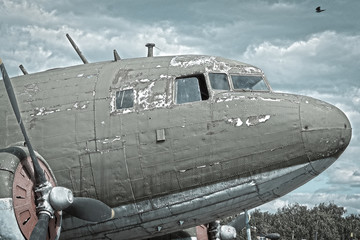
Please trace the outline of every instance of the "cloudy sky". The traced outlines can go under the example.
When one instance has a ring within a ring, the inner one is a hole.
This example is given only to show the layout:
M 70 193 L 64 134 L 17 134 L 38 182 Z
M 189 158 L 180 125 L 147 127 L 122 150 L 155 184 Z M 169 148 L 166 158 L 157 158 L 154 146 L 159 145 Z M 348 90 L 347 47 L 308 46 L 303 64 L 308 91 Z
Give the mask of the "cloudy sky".
M 298 202 L 310 206 L 324 202 L 332 202 L 345 207 L 349 213 L 360 213 L 360 67 L 360 0 L 305 0 L 301 1 L 231 0 L 211 0 L 207 1 L 187 0 L 176 1 L 166 0 L 120 0 L 95 1 L 75 0 L 49 1 L 43 0 L 0 0 L 0 56 L 6 64 L 10 76 L 22 75 L 17 65 L 23 64 L 29 73 L 82 63 L 71 47 L 65 36 L 68 32 L 77 43 L 89 62 L 112 60 L 112 50 L 116 49 L 122 58 L 142 57 L 146 55 L 145 43 L 150 42 L 156 43 L 155 55 L 190 54 L 201 54 L 221 56 L 253 64 L 264 70 L 274 90 L 311 96 L 332 103 L 344 111 L 352 122 L 353 136 L 350 145 L 338 161 L 321 175 L 309 183 L 289 194 L 260 208 L 271 212 L 286 204 Z M 320 13 L 314 12 L 317 5 L 327 10 Z

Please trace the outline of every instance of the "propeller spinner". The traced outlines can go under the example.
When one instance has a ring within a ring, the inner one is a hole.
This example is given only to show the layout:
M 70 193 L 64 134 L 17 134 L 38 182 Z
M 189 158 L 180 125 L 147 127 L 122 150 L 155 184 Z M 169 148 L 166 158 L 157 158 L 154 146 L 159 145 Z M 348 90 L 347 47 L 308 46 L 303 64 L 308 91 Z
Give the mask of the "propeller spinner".
M 33 164 L 34 171 L 35 187 L 34 189 L 36 197 L 36 210 L 38 217 L 38 221 L 31 233 L 30 240 L 45 240 L 47 234 L 49 221 L 54 215 L 54 211 L 59 211 L 63 210 L 71 215 L 87 221 L 96 222 L 104 221 L 114 217 L 114 211 L 104 203 L 96 199 L 79 197 L 74 197 L 71 190 L 63 187 L 53 187 L 46 178 L 44 171 L 41 167 L 32 146 L 25 129 L 18 106 L 16 98 L 11 82 L 4 65 L 0 58 L 0 68 L 8 96 L 18 123 L 20 127 Z

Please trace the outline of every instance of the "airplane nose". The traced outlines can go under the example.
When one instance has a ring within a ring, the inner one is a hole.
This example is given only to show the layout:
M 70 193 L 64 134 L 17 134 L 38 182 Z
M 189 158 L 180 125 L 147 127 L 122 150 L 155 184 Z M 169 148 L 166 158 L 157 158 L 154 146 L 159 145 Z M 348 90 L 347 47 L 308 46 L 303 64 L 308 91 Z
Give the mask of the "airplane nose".
M 341 110 L 334 106 L 325 102 L 308 97 L 303 97 L 300 104 L 300 115 L 302 130 L 302 136 L 305 148 L 310 161 L 312 161 L 327 158 L 337 159 L 346 148 L 350 141 L 352 133 L 352 129 L 349 121 L 345 114 Z

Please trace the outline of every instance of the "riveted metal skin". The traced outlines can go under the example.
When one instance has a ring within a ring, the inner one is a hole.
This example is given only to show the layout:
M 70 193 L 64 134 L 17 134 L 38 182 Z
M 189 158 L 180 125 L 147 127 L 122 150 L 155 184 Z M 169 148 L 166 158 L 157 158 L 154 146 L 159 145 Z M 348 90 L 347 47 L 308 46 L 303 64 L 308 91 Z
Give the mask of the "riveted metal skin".
M 222 73 L 229 77 L 233 74 L 261 76 L 269 87 L 263 72 L 258 68 L 248 64 L 219 57 L 193 55 L 188 56 L 151 57 L 87 64 L 17 77 L 12 80 L 26 128 L 34 146 L 45 157 L 57 180 L 59 185 L 70 189 L 76 197 L 90 197 L 102 201 L 114 209 L 116 215 L 113 219 L 95 224 L 80 220 L 64 214 L 61 239 L 141 239 L 165 234 L 209 222 L 245 209 L 250 209 L 282 196 L 312 179 L 332 164 L 346 148 L 351 138 L 351 126 L 345 115 L 336 107 L 309 97 L 268 91 L 238 91 L 230 83 L 230 89 L 225 91 L 212 89 L 208 73 Z M 203 100 L 176 104 L 176 79 L 197 76 L 204 80 L 209 96 Z M 23 140 L 9 105 L 3 103 L 0 107 L 0 131 L 0 148 Z M 117 92 L 132 90 L 134 103 L 132 108 L 117 109 Z M 1 94 L 0 100 L 5 103 L 6 94 Z M 0 83 L 0 94 L 6 90 Z

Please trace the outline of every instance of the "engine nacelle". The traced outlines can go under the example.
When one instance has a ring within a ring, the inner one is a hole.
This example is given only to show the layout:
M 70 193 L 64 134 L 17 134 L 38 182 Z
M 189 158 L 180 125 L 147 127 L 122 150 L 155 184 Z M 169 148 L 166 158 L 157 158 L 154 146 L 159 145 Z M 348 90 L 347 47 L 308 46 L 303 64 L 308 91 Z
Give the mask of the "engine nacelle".
M 8 147 L 10 148 L 0 150 L 0 239 L 28 239 L 38 220 L 36 212 L 34 187 L 34 171 L 30 156 L 29 158 L 27 148 L 21 147 Z M 59 238 L 62 218 L 61 211 L 58 211 L 49 223 L 49 231 L 51 240 Z M 53 173 L 44 159 L 40 155 L 36 153 L 40 166 L 44 170 L 46 178 L 50 182 L 52 186 L 56 186 L 56 180 Z

